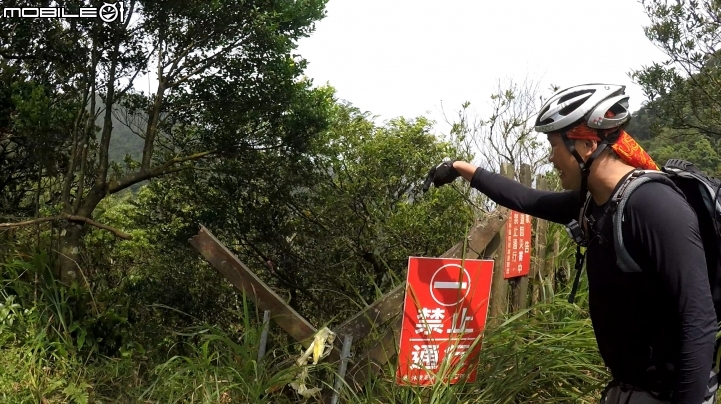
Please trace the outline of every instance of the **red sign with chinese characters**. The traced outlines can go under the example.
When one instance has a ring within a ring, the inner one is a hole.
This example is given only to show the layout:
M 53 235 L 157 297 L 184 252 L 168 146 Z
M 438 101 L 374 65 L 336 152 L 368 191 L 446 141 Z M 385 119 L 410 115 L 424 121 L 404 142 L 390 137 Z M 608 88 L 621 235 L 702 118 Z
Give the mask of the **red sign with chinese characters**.
M 478 357 L 481 347 L 481 337 L 486 322 L 493 270 L 493 260 L 481 260 L 410 257 L 409 262 L 396 379 L 398 384 L 432 385 L 437 378 L 448 383 L 457 383 L 462 377 L 469 382 L 475 381 Z
M 504 266 L 504 279 L 528 275 L 530 267 L 531 233 L 531 217 L 532 216 L 511 210 L 511 214 L 506 223 L 505 232 L 505 245 L 504 251 L 505 255 Z

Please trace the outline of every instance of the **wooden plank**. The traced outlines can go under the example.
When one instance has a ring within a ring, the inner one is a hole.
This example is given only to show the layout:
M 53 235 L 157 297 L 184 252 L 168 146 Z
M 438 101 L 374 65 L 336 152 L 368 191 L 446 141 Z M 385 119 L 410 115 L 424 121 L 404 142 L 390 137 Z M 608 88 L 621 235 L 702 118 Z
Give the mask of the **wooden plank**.
M 489 243 L 484 251 L 479 256 L 479 258 L 488 259 L 493 259 L 496 252 L 500 247 L 501 241 L 500 234 L 496 233 L 495 235 Z
M 360 356 L 359 360 L 348 373 L 356 388 L 360 388 L 367 379 L 369 372 L 376 372 L 392 358 L 397 353 L 398 339 L 402 323 L 401 311 L 403 306 L 401 301 L 392 313 L 397 317 L 378 342 L 368 350 Z M 478 258 L 480 254 L 487 255 L 491 253 L 487 248 L 498 232 L 506 223 L 508 216 L 508 208 L 500 207 L 484 219 L 477 222 L 470 231 L 467 243 L 467 250 L 465 258 L 472 259 Z M 451 258 L 461 258 L 463 253 L 463 242 L 459 242 L 440 257 Z M 405 289 L 405 283 L 401 288 Z M 391 356 L 387 352 L 392 352 Z
M 316 330 L 311 324 L 287 304 L 267 285 L 217 239 L 208 229 L 201 225 L 200 232 L 189 240 L 190 244 L 217 270 L 240 291 L 246 293 L 247 297 L 255 303 L 260 310 L 270 310 L 272 320 L 292 337 L 306 348 L 310 346 Z
M 405 293 L 405 281 L 392 289 L 370 305 L 367 306 L 334 329 L 337 335 L 352 335 L 354 341 L 358 341 L 368 335 L 374 326 L 385 323 L 399 313 L 399 307 L 403 304 Z
M 502 207 L 498 207 L 497 209 L 475 225 L 469 233 L 467 247 L 473 255 L 467 253 L 466 258 L 476 258 L 482 255 L 489 255 L 493 252 L 491 248 L 496 248 L 502 244 L 499 242 L 492 247 L 491 243 L 497 235 L 500 229 L 504 227 L 509 215 L 509 209 Z M 452 249 L 446 252 L 442 257 L 448 257 L 461 258 L 461 244 L 459 243 Z
M 356 389 L 360 389 L 368 380 L 368 377 L 372 374 L 377 374 L 381 372 L 384 365 L 390 361 L 396 354 L 398 350 L 398 343 L 400 335 L 400 330 L 402 326 L 402 317 L 401 313 L 397 313 L 396 319 L 377 342 L 359 358 L 357 362 L 350 370 L 347 374 L 347 382 Z

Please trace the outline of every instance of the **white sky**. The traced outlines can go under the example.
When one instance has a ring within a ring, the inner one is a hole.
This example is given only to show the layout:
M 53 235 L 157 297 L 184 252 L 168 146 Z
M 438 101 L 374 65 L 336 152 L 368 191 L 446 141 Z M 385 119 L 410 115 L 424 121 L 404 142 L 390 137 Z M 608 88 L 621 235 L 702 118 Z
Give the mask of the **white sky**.
M 328 0 L 327 17 L 319 22 L 314 33 L 300 41 L 297 52 L 310 62 L 305 72 L 318 85 L 328 83 L 336 88 L 338 96 L 384 120 L 399 116 L 410 118 L 423 114 L 442 124 L 441 103 L 450 119 L 464 101 L 471 101 L 471 108 L 483 115 L 499 79 L 523 80 L 526 76 L 538 80 L 545 91 L 552 83 L 562 87 L 591 82 L 607 82 L 627 85 L 632 110 L 637 110 L 645 99 L 641 90 L 627 75 L 632 70 L 666 58 L 646 37 L 642 28 L 649 23 L 641 4 L 633 0 L 515 0 L 489 1 L 465 0 Z

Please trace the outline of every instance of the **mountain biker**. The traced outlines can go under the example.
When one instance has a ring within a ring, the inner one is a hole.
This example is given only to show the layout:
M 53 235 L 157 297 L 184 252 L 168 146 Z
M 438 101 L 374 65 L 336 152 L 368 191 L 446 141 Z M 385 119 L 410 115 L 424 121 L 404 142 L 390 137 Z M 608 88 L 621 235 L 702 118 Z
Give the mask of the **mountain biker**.
M 658 169 L 654 161 L 624 129 L 630 118 L 625 86 L 606 84 L 588 84 L 575 86 L 556 92 L 541 108 L 535 123 L 536 131 L 546 134 L 552 148 L 549 160 L 558 172 L 564 192 L 537 190 L 463 161 L 444 162 L 431 169 L 429 177 L 437 187 L 450 183 L 460 176 L 499 205 L 546 220 L 566 225 L 575 220 L 583 223 L 586 246 L 590 315 L 600 353 L 613 378 L 604 390 L 601 403 L 612 404 L 621 403 L 632 404 L 655 403 L 689 404 L 714 403 L 717 388 L 716 373 L 712 370 L 717 324 L 706 268 L 706 263 L 696 215 L 682 194 L 672 185 L 654 181 L 643 184 L 629 197 L 625 210 L 622 235 L 626 249 L 641 268 L 640 273 L 621 272 L 616 262 L 612 229 L 605 209 L 609 207 L 609 200 L 626 178 L 638 169 Z M 583 221 L 581 210 L 588 194 L 591 198 Z

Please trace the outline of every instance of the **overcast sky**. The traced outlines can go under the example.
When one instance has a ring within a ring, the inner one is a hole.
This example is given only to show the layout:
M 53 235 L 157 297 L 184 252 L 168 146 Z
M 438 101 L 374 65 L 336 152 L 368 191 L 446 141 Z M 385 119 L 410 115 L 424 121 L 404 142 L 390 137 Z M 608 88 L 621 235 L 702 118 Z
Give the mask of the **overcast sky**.
M 318 84 L 329 83 L 337 89 L 337 95 L 362 109 L 378 115 L 383 120 L 398 116 L 412 117 L 423 114 L 441 122 L 441 102 L 447 114 L 457 110 L 463 101 L 468 101 L 482 114 L 499 79 L 523 80 L 526 76 L 540 81 L 542 90 L 548 88 L 551 83 L 562 87 L 589 82 L 607 82 L 627 85 L 632 110 L 637 110 L 645 99 L 641 90 L 627 75 L 631 70 L 664 59 L 665 55 L 645 37 L 643 27 L 649 23 L 641 4 L 635 0 L 513 0 L 491 1 L 467 0 L 329 0 L 327 7 L 327 17 L 318 23 L 316 31 L 308 38 L 301 40 L 297 51 L 310 62 L 306 72 Z

